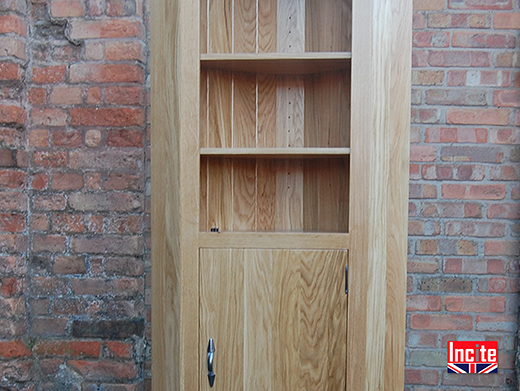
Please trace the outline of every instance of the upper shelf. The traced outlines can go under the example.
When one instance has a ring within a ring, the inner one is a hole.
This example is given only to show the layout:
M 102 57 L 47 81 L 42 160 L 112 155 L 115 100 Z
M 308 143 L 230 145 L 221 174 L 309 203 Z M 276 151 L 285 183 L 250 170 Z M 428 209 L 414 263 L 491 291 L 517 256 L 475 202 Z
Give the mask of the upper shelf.
M 344 157 L 350 155 L 350 148 L 327 148 L 304 147 L 300 148 L 201 148 L 200 151 L 201 156 L 212 156 L 235 157 L 254 157 L 277 158 L 309 158 L 332 157 Z
M 205 68 L 244 72 L 278 74 L 309 74 L 341 70 L 350 68 L 351 52 L 314 52 L 310 53 L 293 54 L 283 53 L 260 53 L 256 54 L 240 53 L 221 53 L 201 54 L 201 67 Z

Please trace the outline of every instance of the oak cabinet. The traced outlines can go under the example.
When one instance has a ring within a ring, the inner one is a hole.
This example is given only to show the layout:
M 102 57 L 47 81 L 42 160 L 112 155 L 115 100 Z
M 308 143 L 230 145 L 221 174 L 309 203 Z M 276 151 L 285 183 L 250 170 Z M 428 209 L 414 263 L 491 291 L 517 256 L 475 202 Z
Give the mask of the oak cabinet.
M 158 0 L 152 4 L 152 314 L 153 390 L 402 390 L 404 371 L 404 351 L 408 145 L 410 97 L 411 1 L 407 0 L 199 0 Z

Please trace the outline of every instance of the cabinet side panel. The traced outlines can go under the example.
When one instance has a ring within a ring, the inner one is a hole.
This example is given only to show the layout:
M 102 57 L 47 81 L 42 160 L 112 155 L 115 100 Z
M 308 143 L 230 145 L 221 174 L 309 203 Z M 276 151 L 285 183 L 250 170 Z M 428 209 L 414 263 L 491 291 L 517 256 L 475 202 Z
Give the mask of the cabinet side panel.
M 153 330 L 152 369 L 153 379 L 152 386 L 154 391 L 181 390 L 181 367 L 177 364 L 181 361 L 180 326 L 180 269 L 178 261 L 180 252 L 180 244 L 178 235 L 180 223 L 177 211 L 180 203 L 178 195 L 179 185 L 178 160 L 179 140 L 176 132 L 179 128 L 179 99 L 180 87 L 176 78 L 179 64 L 175 62 L 174 47 L 179 37 L 179 0 L 158 0 L 151 9 L 151 84 L 152 88 L 151 107 L 152 125 L 154 129 L 151 135 L 152 163 L 151 171 L 152 225 L 152 278 Z M 165 192 L 164 187 L 172 190 Z
M 209 3 L 208 28 L 209 39 L 208 52 L 211 53 L 232 53 L 232 33 L 233 29 L 232 10 L 232 1 L 226 0 L 207 0 Z
M 406 318 L 406 277 L 407 255 L 408 192 L 410 116 L 411 70 L 412 0 L 392 0 L 392 52 L 390 119 L 390 158 L 389 181 L 391 188 L 388 193 L 389 213 L 388 237 L 387 292 L 385 355 L 385 385 L 387 390 L 402 389 L 404 382 L 404 357 Z
M 352 13 L 351 0 L 330 0 L 326 1 L 320 0 L 306 0 L 305 40 L 306 52 L 323 52 L 350 51 L 351 43 L 351 29 Z
M 233 12 L 234 22 L 233 37 L 234 53 L 256 53 L 256 30 L 257 32 L 256 23 L 256 0 L 234 0 L 234 8 Z
M 258 52 L 261 53 L 277 52 L 277 0 L 257 0 L 258 12 Z

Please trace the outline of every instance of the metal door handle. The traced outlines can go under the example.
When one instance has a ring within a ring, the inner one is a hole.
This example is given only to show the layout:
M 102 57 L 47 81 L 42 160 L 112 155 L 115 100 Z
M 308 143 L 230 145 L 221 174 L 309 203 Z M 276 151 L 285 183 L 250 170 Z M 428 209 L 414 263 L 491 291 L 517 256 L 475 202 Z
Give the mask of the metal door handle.
M 208 378 L 210 386 L 211 387 L 213 387 L 215 379 L 215 374 L 213 370 L 213 362 L 214 358 L 215 346 L 212 338 L 209 339 L 209 340 L 207 352 L 207 356 Z

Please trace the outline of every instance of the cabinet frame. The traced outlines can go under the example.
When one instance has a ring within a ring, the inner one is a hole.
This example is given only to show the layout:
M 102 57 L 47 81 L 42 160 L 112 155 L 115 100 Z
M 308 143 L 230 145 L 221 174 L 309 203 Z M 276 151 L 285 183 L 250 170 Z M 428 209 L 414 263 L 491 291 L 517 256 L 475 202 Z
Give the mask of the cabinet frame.
M 348 234 L 309 233 L 308 237 L 328 249 L 327 244 L 344 243 L 349 250 L 349 273 L 347 390 L 401 390 L 404 382 L 404 369 L 408 187 L 412 1 L 408 0 L 381 0 L 375 1 L 353 0 L 350 171 L 351 192 Z M 154 0 L 151 7 L 152 181 L 152 385 L 154 391 L 199 390 L 199 371 L 204 371 L 202 359 L 198 351 L 198 248 L 212 234 L 199 232 L 199 182 L 191 180 L 199 175 L 199 160 L 194 164 L 193 156 L 199 155 L 200 55 L 200 3 L 192 0 Z M 244 242 L 253 238 L 268 248 L 279 235 L 281 246 L 291 242 L 291 233 L 243 233 Z

